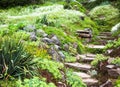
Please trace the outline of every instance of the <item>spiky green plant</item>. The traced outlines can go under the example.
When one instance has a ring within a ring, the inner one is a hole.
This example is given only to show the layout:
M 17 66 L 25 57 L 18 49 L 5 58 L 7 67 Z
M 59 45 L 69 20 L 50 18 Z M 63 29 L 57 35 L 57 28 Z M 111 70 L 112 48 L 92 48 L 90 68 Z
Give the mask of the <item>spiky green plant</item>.
M 0 40 L 0 74 L 1 78 L 7 78 L 11 76 L 16 77 L 20 76 L 31 75 L 31 71 L 33 62 L 32 61 L 32 55 L 26 51 L 26 48 L 25 50 L 24 45 L 21 40 L 16 40 L 18 39 L 7 37 L 8 36 L 4 37 L 1 37 Z

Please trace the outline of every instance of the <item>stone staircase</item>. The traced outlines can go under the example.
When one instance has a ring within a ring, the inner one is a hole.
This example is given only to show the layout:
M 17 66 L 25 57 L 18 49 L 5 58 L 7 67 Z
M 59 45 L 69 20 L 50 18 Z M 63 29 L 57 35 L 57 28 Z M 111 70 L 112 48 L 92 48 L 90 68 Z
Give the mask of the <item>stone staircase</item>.
M 111 32 L 101 32 L 97 37 L 98 40 L 97 40 L 100 44 L 104 45 L 108 43 L 110 41 L 112 41 L 116 38 L 112 36 Z
M 75 69 L 75 72 L 72 73 L 75 74 L 79 77 L 82 78 L 83 82 L 88 86 L 86 87 L 100 87 L 99 84 L 99 83 L 98 79 L 93 77 L 94 76 L 89 73 L 90 72 L 95 69 L 93 67 L 92 65 L 91 67 L 91 61 L 93 61 L 95 59 L 96 55 L 97 54 L 93 54 L 88 53 L 84 54 L 80 54 L 76 56 L 77 60 L 78 61 L 80 62 L 70 63 L 65 63 L 66 67 Z M 97 36 L 99 44 L 96 45 L 90 44 L 86 46 L 87 48 L 98 49 L 103 49 L 105 47 L 105 43 L 106 44 L 110 41 L 115 39 L 113 38 L 111 33 L 109 32 L 103 32 L 98 36 Z
M 72 73 L 75 74 L 79 77 L 82 78 L 83 82 L 88 86 L 86 87 L 98 87 L 98 81 L 95 77 L 94 79 L 92 75 L 91 76 L 89 72 L 95 69 L 90 65 L 91 61 L 93 61 L 95 59 L 96 55 L 94 54 L 80 54 L 82 55 L 77 55 L 77 60 L 80 62 L 70 63 L 65 63 L 66 67 L 75 69 L 76 70 Z M 83 63 L 80 63 L 81 62 Z

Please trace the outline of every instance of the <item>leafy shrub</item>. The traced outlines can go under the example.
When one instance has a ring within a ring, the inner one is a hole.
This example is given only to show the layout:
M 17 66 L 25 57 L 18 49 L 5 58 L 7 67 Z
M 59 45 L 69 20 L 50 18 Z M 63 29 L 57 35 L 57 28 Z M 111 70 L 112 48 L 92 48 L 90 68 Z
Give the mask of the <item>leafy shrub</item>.
M 63 64 L 58 62 L 53 61 L 46 59 L 39 59 L 38 62 L 38 64 L 37 64 L 39 68 L 39 69 L 43 70 L 47 70 L 49 72 L 53 75 L 53 78 L 57 79 L 61 79 L 62 77 L 61 73 L 60 72 L 60 71 L 58 70 L 63 68 Z
M 116 58 L 113 60 L 112 59 L 112 64 L 115 64 L 120 66 L 120 58 L 118 57 Z
M 82 81 L 82 79 L 73 73 L 69 71 L 66 73 L 67 80 L 66 78 L 67 82 L 67 84 L 71 87 L 87 87 Z
M 66 62 L 75 62 L 76 60 L 76 58 L 72 56 L 67 52 L 64 51 L 64 55 L 66 56 L 65 61 Z
M 64 6 L 64 8 L 77 10 L 81 12 L 85 12 L 86 10 L 82 5 L 81 3 L 76 0 L 74 1 L 69 1 L 71 0 L 67 1 L 67 2 Z
M 52 20 L 48 19 L 48 17 L 49 16 L 45 15 L 43 17 L 36 20 L 36 23 L 42 25 L 40 24 L 50 26 L 56 26 L 57 24 L 54 20 L 56 19 Z
M 16 87 L 16 81 L 4 80 L 0 80 L 0 87 Z
M 120 78 L 118 79 L 117 80 L 115 84 L 115 87 L 120 87 Z
M 112 49 L 116 48 L 120 46 L 120 37 L 118 40 L 111 42 L 108 43 L 105 47 L 105 49 Z
M 34 77 L 30 79 L 24 79 L 23 83 L 21 80 L 18 80 L 16 83 L 17 87 L 57 87 L 52 83 L 48 83 L 48 84 L 44 81 L 40 80 L 38 77 Z
M 21 30 L 22 31 L 15 32 L 13 35 L 13 37 L 16 37 L 16 39 L 21 39 L 22 40 L 29 41 L 30 37 L 30 33 L 26 32 Z
M 29 52 L 33 55 L 35 56 L 33 57 L 37 57 L 49 59 L 52 57 L 47 53 L 47 49 L 43 49 L 45 48 L 39 46 L 39 44 L 42 45 L 38 42 L 27 42 L 29 43 L 25 43 L 27 44 L 26 48 L 28 52 Z M 46 47 L 47 47 L 47 46 L 46 45 Z
M 16 79 L 12 81 L 8 80 L 6 80 L 0 81 L 0 86 L 3 87 L 57 87 L 52 83 L 46 83 L 46 82 L 43 78 L 41 79 L 38 77 L 34 77 L 30 79 L 24 79 L 23 81 L 19 79 L 19 80 Z
M 2 37 L 6 35 L 9 35 L 9 29 L 1 29 L 0 32 L 0 36 L 2 36 Z
M 96 58 L 91 62 L 91 65 L 96 66 L 102 61 L 104 61 L 108 59 L 108 57 L 105 57 L 105 56 L 101 54 L 97 54 Z
M 18 31 L 17 31 L 22 30 L 25 25 L 25 23 L 21 23 L 20 21 L 19 23 L 16 24 L 10 24 L 8 25 L 8 28 L 4 28 L 0 30 L 0 34 L 1 34 L 1 36 L 10 35 L 11 36 L 13 34 Z M 21 33 L 25 33 L 25 32 L 21 32 Z M 24 35 L 26 35 L 24 34 Z M 20 33 L 20 32 L 19 33 Z M 27 34 L 28 35 L 28 34 Z M 20 36 L 20 35 L 19 36 Z M 22 36 L 22 35 L 21 35 Z
M 42 24 L 49 25 L 48 20 L 46 15 L 44 15 L 40 22 Z
M 102 6 L 97 6 L 91 10 L 89 14 L 91 18 L 93 18 L 102 28 L 100 29 L 103 29 L 99 31 L 110 31 L 110 28 L 116 24 L 117 22 L 118 24 L 118 20 L 119 16 L 118 18 L 119 13 L 118 9 L 117 9 L 110 5 L 100 5 Z
M 28 74 L 31 75 L 32 71 L 31 68 L 32 70 L 33 61 L 32 63 L 32 58 L 33 58 L 31 54 L 27 52 L 28 51 L 24 48 L 24 44 L 19 40 L 14 39 L 16 38 L 5 37 L 2 37 L 0 40 L 0 61 L 1 59 L 0 64 L 0 70 L 1 78 L 6 78 L 10 76 L 14 76 L 15 77 L 20 76 L 24 76 Z

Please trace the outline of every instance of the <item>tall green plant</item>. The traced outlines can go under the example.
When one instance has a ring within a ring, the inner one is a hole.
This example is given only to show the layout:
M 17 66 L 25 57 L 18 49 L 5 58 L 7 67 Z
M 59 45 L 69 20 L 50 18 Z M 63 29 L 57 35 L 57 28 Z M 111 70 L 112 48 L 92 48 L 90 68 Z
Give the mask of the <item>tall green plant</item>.
M 33 63 L 32 62 L 32 55 L 26 51 L 25 47 L 24 49 L 24 44 L 19 40 L 14 39 L 14 38 L 7 37 L 4 37 L 0 38 L 0 72 L 1 78 L 6 78 L 10 76 L 14 76 L 15 77 L 20 76 L 31 75 L 31 71 L 30 71 L 32 68 Z

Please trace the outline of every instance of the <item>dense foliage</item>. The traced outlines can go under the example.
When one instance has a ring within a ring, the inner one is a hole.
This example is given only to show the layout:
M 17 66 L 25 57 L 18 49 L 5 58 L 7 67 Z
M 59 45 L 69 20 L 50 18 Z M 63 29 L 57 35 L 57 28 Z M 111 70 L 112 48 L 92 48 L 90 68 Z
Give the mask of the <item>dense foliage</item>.
M 106 45 L 105 49 L 112 49 L 116 48 L 120 46 L 120 39 L 117 40 L 113 42 L 110 42 Z
M 61 79 L 62 78 L 62 74 L 60 73 L 59 69 L 62 69 L 63 68 L 63 64 L 58 62 L 55 62 L 50 60 L 44 59 L 40 59 L 37 65 L 38 65 L 38 68 L 42 70 L 46 70 L 53 75 L 53 78 L 57 79 Z
M 99 63 L 108 59 L 108 57 L 103 56 L 105 55 L 99 54 L 98 54 L 95 59 L 95 60 L 92 61 L 91 64 L 92 65 L 96 67 Z
M 53 83 L 49 83 L 47 84 L 44 78 L 41 79 L 37 77 L 34 77 L 30 79 L 24 79 L 24 81 L 20 80 L 22 79 L 12 81 L 8 81 L 6 80 L 0 81 L 0 86 L 3 87 L 56 87 Z
M 67 74 L 67 83 L 70 85 L 68 86 L 74 87 L 78 87 L 76 86 L 81 87 L 88 87 L 82 82 L 81 78 L 74 74 L 73 73 L 73 72 L 68 71 Z
M 14 39 L 9 37 L 2 37 L 0 40 L 0 61 L 1 59 L 0 64 L 0 70 L 1 78 L 7 78 L 11 76 L 17 77 L 20 76 L 30 75 L 32 74 L 31 72 L 33 71 L 30 71 L 34 69 L 32 67 L 33 63 L 32 60 L 33 56 L 29 53 L 27 51 L 24 47 L 23 42 L 22 44 L 21 40 Z

